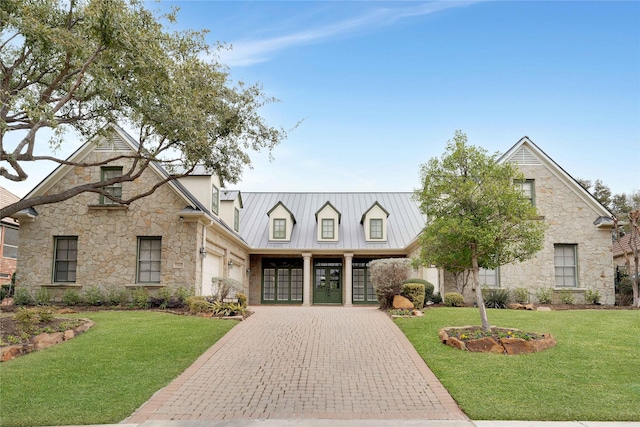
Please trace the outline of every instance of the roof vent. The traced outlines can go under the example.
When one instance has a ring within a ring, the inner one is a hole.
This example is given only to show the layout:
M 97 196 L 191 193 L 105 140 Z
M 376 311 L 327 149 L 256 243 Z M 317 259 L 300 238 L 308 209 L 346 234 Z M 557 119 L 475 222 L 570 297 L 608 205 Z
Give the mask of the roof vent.
M 525 147 L 521 147 L 520 149 L 513 154 L 509 160 L 509 162 L 514 163 L 520 165 L 539 165 L 541 164 L 538 158 L 529 150 Z

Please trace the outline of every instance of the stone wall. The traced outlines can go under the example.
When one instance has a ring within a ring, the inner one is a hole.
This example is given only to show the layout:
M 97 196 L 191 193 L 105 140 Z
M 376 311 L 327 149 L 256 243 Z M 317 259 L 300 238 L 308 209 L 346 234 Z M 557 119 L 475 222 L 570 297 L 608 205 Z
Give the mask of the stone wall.
M 555 293 L 566 289 L 573 293 L 576 303 L 583 303 L 584 290 L 597 289 L 602 296 L 601 303 L 613 304 L 615 300 L 611 240 L 611 232 L 607 229 L 598 230 L 593 223 L 599 215 L 563 181 L 545 166 L 518 166 L 527 179 L 535 179 L 535 201 L 538 212 L 549 226 L 546 232 L 544 247 L 534 258 L 525 262 L 500 266 L 500 288 L 527 288 L 532 295 L 537 289 L 546 287 L 555 289 Z M 578 255 L 578 286 L 574 288 L 555 288 L 554 244 L 576 244 Z M 445 287 L 446 292 L 455 290 L 451 274 L 446 274 Z M 468 302 L 473 301 L 471 279 L 466 289 L 465 297 Z
M 173 189 L 166 185 L 161 187 L 152 195 L 134 202 L 128 207 L 105 208 L 96 206 L 99 202 L 99 195 L 92 193 L 84 193 L 63 202 L 35 207 L 39 214 L 34 221 L 21 223 L 17 276 L 17 284 L 34 290 L 46 285 L 58 299 L 65 289 L 73 288 L 81 292 L 90 287 L 99 287 L 104 291 L 125 286 L 136 286 L 137 240 L 138 236 L 162 236 L 161 280 L 159 286 L 182 287 L 193 288 L 196 281 L 199 242 L 196 223 L 180 221 L 178 212 L 187 205 Z M 53 262 L 54 240 L 55 236 L 78 236 L 77 282 L 69 284 L 53 284 Z M 100 179 L 100 168 L 73 168 L 47 192 L 56 193 L 70 187 Z M 123 198 L 128 197 L 143 188 L 147 188 L 159 179 L 154 171 L 147 169 L 139 179 L 131 183 L 123 183 Z M 106 153 L 94 152 L 87 157 L 87 161 L 94 161 L 106 157 Z M 126 170 L 127 162 L 122 163 Z

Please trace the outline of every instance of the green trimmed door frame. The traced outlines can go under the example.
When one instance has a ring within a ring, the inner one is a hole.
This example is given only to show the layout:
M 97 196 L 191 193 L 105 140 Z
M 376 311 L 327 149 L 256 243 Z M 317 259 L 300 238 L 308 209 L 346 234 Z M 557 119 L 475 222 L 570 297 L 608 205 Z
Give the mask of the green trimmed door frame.
M 313 284 L 313 304 L 342 304 L 342 262 L 325 262 L 321 261 L 315 263 L 314 267 Z
M 353 304 L 378 304 L 378 302 L 375 290 L 370 280 L 370 276 L 369 263 L 372 259 L 353 259 L 352 268 L 352 300 Z

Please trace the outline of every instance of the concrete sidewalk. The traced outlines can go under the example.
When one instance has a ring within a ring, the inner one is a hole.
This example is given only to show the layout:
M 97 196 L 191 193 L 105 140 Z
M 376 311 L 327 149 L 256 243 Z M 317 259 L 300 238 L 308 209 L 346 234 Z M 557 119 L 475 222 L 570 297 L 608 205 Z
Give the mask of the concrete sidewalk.
M 456 420 L 329 420 L 307 419 L 291 419 L 287 420 L 277 419 L 267 420 L 238 420 L 216 421 L 148 421 L 141 424 L 123 424 L 92 426 L 74 426 L 78 427 L 640 427 L 640 422 L 603 422 L 569 421 L 488 421 Z

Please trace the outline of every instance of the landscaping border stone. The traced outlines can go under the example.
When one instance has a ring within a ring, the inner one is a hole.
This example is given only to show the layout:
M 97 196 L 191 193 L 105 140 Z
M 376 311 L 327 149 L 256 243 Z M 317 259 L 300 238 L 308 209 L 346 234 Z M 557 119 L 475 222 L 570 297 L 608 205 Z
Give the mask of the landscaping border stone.
M 556 345 L 556 339 L 550 334 L 541 334 L 541 338 L 526 340 L 522 338 L 504 338 L 484 337 L 476 339 L 462 340 L 449 335 L 448 331 L 472 328 L 478 328 L 473 326 L 465 326 L 463 327 L 454 327 L 439 329 L 439 335 L 440 341 L 444 344 L 457 349 L 475 352 L 482 352 L 511 355 L 525 354 L 538 352 L 552 347 Z M 502 330 L 510 330 L 517 331 L 517 329 L 507 328 L 498 328 Z

